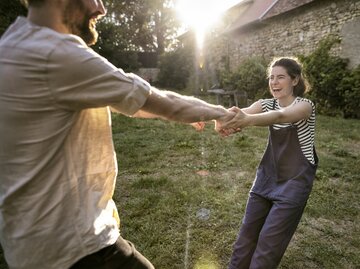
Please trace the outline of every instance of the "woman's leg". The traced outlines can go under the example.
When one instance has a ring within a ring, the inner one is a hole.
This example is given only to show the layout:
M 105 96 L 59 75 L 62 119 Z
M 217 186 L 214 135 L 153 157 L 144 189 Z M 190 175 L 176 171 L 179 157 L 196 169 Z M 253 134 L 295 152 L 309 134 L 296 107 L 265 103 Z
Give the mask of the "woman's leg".
M 236 241 L 233 248 L 233 252 L 230 260 L 229 269 L 248 269 L 254 252 L 256 248 L 259 234 L 261 230 L 272 205 L 272 202 L 260 196 L 253 193 L 250 193 L 247 204 L 246 209 L 245 215 Z
M 302 215 L 305 206 L 290 202 L 280 201 L 275 201 L 268 215 L 260 233 L 255 251 L 252 257 L 251 263 L 248 268 L 255 269 L 261 269 L 265 268 L 270 269 L 276 268 L 280 262 L 283 255 L 297 227 Z

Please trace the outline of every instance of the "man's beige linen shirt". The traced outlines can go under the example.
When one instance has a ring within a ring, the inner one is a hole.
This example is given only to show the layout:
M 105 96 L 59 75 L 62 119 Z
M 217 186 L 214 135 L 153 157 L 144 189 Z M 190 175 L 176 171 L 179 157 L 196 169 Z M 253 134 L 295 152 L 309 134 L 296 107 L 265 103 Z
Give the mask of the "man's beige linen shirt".
M 129 75 L 116 68 L 89 48 L 77 36 L 60 34 L 50 29 L 33 25 L 26 18 L 20 17 L 8 30 L 0 40 L 0 238 L 7 262 L 12 269 L 59 269 L 68 268 L 80 258 L 115 242 L 119 235 L 118 216 L 116 207 L 112 199 L 117 171 L 117 164 L 112 139 L 109 106 L 126 115 L 132 115 L 142 107 L 150 93 L 150 86 L 138 77 Z

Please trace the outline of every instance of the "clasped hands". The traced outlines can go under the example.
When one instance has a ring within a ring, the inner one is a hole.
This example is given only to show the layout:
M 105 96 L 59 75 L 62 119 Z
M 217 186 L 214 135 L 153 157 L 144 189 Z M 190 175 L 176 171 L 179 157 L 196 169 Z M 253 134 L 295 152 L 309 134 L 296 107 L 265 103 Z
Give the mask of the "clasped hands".
M 215 121 L 215 129 L 221 136 L 225 137 L 235 133 L 240 132 L 245 126 L 246 128 L 246 122 L 245 120 L 247 116 L 247 114 L 237 107 L 233 107 L 229 109 L 228 108 L 226 115 L 223 116 L 216 120 Z M 196 129 L 196 130 L 201 131 L 203 130 L 205 126 L 205 122 L 198 122 L 190 124 Z

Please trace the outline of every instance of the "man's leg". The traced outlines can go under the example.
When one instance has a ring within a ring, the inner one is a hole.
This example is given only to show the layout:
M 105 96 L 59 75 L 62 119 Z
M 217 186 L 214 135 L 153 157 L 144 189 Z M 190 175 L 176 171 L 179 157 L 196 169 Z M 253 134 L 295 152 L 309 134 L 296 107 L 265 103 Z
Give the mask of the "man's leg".
M 132 243 L 124 239 L 120 236 L 115 244 L 104 248 L 97 252 L 89 255 L 83 258 L 73 265 L 70 269 L 154 269 L 154 266 L 139 252 L 135 248 Z

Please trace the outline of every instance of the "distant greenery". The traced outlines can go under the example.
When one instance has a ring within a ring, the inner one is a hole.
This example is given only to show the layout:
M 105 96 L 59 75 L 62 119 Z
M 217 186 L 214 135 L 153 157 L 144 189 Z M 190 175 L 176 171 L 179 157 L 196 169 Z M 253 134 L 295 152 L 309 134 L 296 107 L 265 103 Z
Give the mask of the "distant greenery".
M 340 86 L 339 86 L 344 97 L 344 102 L 345 104 L 343 110 L 344 110 L 344 114 L 355 118 L 360 119 L 360 111 L 359 107 L 360 101 L 360 65 L 352 70 L 351 71 L 349 75 L 344 77 L 341 82 Z
M 154 1 L 140 0 L 103 0 L 104 4 L 107 9 L 106 23 L 100 26 L 100 31 L 113 32 L 115 36 L 102 40 L 109 47 L 113 44 L 113 52 L 117 50 L 117 43 L 121 43 L 121 47 L 127 48 L 121 52 L 134 51 L 155 51 L 160 55 L 174 43 L 173 38 L 179 26 L 179 21 L 175 15 L 175 11 L 170 4 L 170 0 L 158 0 Z M 96 48 L 102 49 L 96 46 Z
M 355 118 L 359 116 L 358 107 L 360 100 L 359 90 L 360 80 L 359 71 L 347 69 L 348 61 L 332 54 L 331 49 L 335 44 L 340 43 L 340 39 L 335 36 L 328 36 L 319 42 L 317 49 L 307 56 L 300 56 L 301 60 L 304 65 L 304 69 L 313 88 L 311 92 L 311 99 L 317 103 L 317 106 L 320 113 L 328 115 L 342 115 L 347 118 L 351 117 Z
M 114 65 L 128 72 L 136 70 L 140 67 L 136 50 L 130 50 L 129 47 L 130 45 L 123 30 L 112 22 L 106 20 L 102 20 L 98 22 L 97 29 L 99 33 L 99 38 L 97 43 L 93 47 L 94 50 L 107 59 Z
M 25 7 L 22 6 L 19 0 L 4 0 L 0 1 L 0 38 L 10 24 L 14 22 L 18 15 L 26 16 L 27 11 Z
M 341 116 L 345 118 L 355 118 L 360 119 L 360 111 L 359 107 L 360 101 L 360 65 L 353 69 L 348 69 L 348 60 L 332 54 L 332 48 L 341 41 L 338 37 L 330 35 L 319 42 L 318 46 L 313 52 L 308 55 L 297 55 L 304 68 L 304 73 L 309 81 L 312 89 L 307 96 L 316 103 L 319 114 L 334 116 Z M 267 77 L 266 70 L 271 59 L 265 59 L 257 57 L 250 57 L 245 60 L 233 71 L 225 70 L 219 71 L 221 84 L 224 89 L 232 89 L 241 90 L 246 91 L 249 99 L 255 99 L 268 97 Z
M 150 1 L 140 0 L 136 1 L 132 0 L 103 0 L 108 12 L 107 16 L 97 24 L 97 28 L 100 34 L 99 42 L 92 47 L 96 51 L 118 67 L 128 71 L 132 71 L 137 69 L 141 66 L 136 53 L 141 52 L 155 52 L 160 56 L 167 50 L 173 48 L 176 44 L 175 39 L 180 23 L 175 14 L 174 8 L 170 4 L 170 0 L 162 0 Z M 27 10 L 20 4 L 20 0 L 0 0 L 0 37 L 18 15 L 26 16 Z
M 193 56 L 193 52 L 187 48 L 179 48 L 175 50 L 164 54 L 160 58 L 159 64 L 160 72 L 158 76 L 158 86 L 166 88 L 172 88 L 178 90 L 186 88 L 191 73 L 194 68 Z
M 268 63 L 265 58 L 254 56 L 256 57 L 250 57 L 246 59 L 232 72 L 226 71 L 222 71 L 220 77 L 221 75 L 221 88 L 229 90 L 236 90 L 245 91 L 249 99 L 254 100 L 262 97 L 266 97 L 268 93 L 267 70 Z

